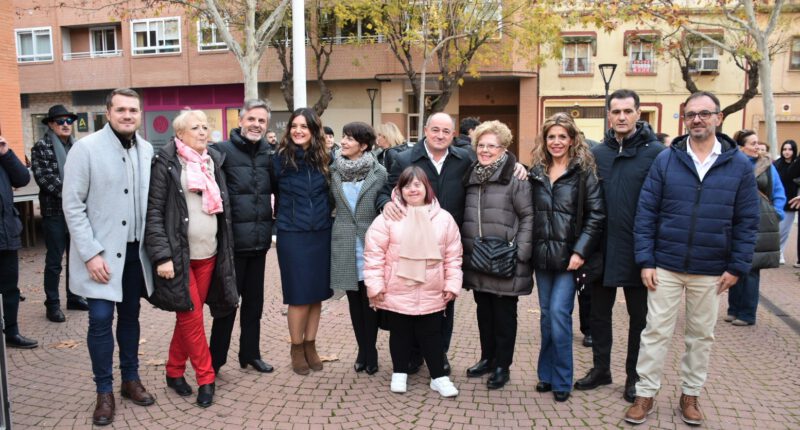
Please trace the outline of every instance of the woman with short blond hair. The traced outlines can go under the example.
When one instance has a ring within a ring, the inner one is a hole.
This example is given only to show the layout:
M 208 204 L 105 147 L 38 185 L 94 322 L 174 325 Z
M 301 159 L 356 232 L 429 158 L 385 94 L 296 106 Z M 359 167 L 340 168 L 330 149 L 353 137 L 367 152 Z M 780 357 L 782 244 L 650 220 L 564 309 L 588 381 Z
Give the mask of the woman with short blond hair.
M 155 269 L 153 294 L 150 298 L 151 303 L 160 309 L 176 312 L 176 323 L 169 349 L 169 357 L 166 364 L 166 383 L 180 396 L 192 395 L 192 389 L 184 379 L 187 358 L 192 361 L 198 386 L 197 404 L 203 408 L 212 405 L 215 388 L 215 376 L 204 328 L 203 304 L 208 303 L 212 316 L 223 316 L 236 311 L 238 300 L 234 271 L 231 214 L 225 180 L 221 168 L 222 158 L 218 152 L 207 148 L 209 133 L 206 115 L 200 110 L 189 110 L 181 113 L 173 122 L 175 136 L 153 157 L 145 232 L 145 246 Z

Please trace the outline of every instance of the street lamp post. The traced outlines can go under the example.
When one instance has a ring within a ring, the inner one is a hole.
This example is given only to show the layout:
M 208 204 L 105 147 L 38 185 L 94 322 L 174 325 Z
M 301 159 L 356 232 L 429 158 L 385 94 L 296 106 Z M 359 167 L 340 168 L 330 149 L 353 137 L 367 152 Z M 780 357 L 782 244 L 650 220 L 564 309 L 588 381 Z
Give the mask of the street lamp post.
M 378 89 L 376 88 L 368 88 L 366 90 L 370 99 L 371 105 L 371 126 L 375 127 L 374 126 L 374 102 Z
M 604 109 L 604 114 L 603 119 L 604 123 L 603 130 L 604 134 L 606 129 L 608 118 L 608 99 L 610 84 L 618 64 L 608 63 L 598 64 L 605 88 Z

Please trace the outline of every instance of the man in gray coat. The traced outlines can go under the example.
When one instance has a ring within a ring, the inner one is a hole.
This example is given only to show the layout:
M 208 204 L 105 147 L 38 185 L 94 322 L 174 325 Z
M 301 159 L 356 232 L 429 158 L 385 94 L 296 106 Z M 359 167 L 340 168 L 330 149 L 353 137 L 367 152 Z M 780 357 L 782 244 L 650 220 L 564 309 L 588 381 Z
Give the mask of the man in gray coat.
M 140 96 L 131 89 L 115 89 L 106 98 L 108 124 L 102 129 L 76 142 L 67 157 L 62 192 L 63 213 L 70 232 L 70 285 L 75 293 L 87 298 L 89 309 L 89 323 L 87 342 L 98 396 L 93 418 L 94 425 L 107 425 L 113 421 L 115 406 L 113 392 L 113 362 L 114 338 L 112 331 L 115 306 L 118 314 L 116 331 L 122 380 L 121 395 L 142 406 L 151 405 L 156 401 L 141 384 L 138 372 L 139 319 L 140 297 L 152 294 L 152 270 L 143 245 L 143 237 L 153 149 L 151 144 L 135 134 L 141 122 Z

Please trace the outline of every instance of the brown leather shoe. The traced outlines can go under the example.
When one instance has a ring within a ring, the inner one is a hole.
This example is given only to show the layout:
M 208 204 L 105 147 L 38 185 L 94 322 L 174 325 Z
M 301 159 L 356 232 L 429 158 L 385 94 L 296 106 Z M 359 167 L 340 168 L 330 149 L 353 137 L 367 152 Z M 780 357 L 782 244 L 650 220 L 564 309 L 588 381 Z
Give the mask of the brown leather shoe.
M 294 372 L 300 375 L 308 375 L 310 371 L 308 364 L 305 357 L 303 344 L 292 344 L 290 352 L 291 354 L 291 362 L 292 368 Z
M 97 396 L 96 407 L 93 414 L 93 424 L 99 426 L 103 426 L 111 424 L 113 421 L 115 410 L 115 401 L 113 393 L 98 393 Z
M 148 406 L 155 403 L 155 399 L 152 395 L 148 393 L 139 380 L 134 380 L 132 381 L 124 381 L 121 386 L 121 397 L 130 399 L 135 404 L 141 406 Z
M 315 371 L 319 371 L 323 369 L 323 364 L 316 350 L 315 345 L 315 339 L 310 341 L 304 341 L 303 345 L 304 349 L 304 354 L 309 367 Z
M 648 415 L 654 411 L 654 404 L 655 406 L 654 398 L 650 397 L 637 397 L 635 399 L 633 404 L 627 411 L 624 418 L 625 421 L 634 424 L 641 424 L 645 422 Z
M 681 417 L 684 422 L 691 425 L 701 425 L 703 422 L 703 415 L 699 408 L 698 401 L 698 396 L 692 396 L 681 394 L 680 401 Z

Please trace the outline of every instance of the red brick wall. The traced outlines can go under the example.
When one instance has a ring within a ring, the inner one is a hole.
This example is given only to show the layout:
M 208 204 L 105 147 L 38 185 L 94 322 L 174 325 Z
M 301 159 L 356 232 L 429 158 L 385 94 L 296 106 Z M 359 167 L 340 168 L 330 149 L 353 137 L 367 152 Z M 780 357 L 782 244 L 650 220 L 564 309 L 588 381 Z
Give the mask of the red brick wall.
M 21 117 L 19 75 L 16 59 L 16 46 L 14 29 L 14 12 L 11 2 L 5 1 L 0 1 L 0 124 L 2 136 L 11 143 L 11 147 L 20 158 L 24 159 L 24 147 Z

